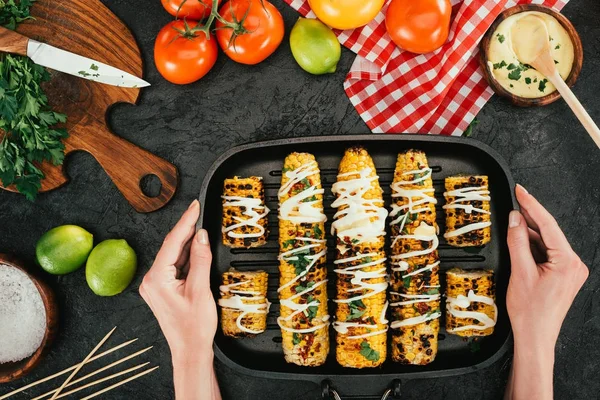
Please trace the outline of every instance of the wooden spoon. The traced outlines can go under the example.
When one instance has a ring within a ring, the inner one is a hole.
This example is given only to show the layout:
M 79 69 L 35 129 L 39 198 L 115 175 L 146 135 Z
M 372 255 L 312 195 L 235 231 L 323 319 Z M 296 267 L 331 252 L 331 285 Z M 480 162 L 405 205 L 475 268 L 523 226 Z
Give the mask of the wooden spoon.
M 590 116 L 559 74 L 550 51 L 549 33 L 543 20 L 535 15 L 532 15 L 522 18 L 519 29 L 513 28 L 511 35 L 512 47 L 520 61 L 524 64 L 528 64 L 547 77 L 549 81 L 553 84 L 600 149 L 600 130 Z

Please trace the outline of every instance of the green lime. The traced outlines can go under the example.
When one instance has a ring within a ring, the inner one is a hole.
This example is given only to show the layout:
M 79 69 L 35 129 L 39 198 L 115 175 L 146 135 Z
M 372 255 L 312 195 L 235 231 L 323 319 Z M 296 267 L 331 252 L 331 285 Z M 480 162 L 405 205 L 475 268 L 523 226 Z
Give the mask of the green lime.
M 118 294 L 127 288 L 133 279 L 137 268 L 137 257 L 135 252 L 128 244 L 125 240 L 120 239 L 104 240 L 93 249 L 88 259 L 86 266 L 86 279 L 89 286 L 96 295 L 103 296 L 113 296 Z
M 317 19 L 313 19 L 299 18 L 291 32 L 290 39 L 290 43 L 293 56 L 302 69 L 312 74 L 319 75 L 329 73 L 334 73 L 341 56 L 341 46 L 336 36 L 330 28 Z
M 36 245 L 36 257 L 39 264 L 44 270 L 51 274 L 58 275 L 62 275 L 70 273 L 76 270 L 84 264 L 93 247 L 93 235 L 81 227 L 73 225 L 64 225 L 52 229 L 44 234 L 38 241 Z

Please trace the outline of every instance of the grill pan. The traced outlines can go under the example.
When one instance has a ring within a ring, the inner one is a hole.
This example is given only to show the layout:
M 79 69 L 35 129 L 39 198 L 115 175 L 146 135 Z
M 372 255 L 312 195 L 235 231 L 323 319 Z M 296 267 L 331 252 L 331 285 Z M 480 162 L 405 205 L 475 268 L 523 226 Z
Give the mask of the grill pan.
M 346 398 L 364 398 L 368 396 L 379 396 L 397 379 L 405 380 L 464 374 L 490 365 L 508 351 L 511 345 L 511 332 L 505 300 L 510 272 L 510 261 L 506 241 L 508 213 L 517 206 L 514 196 L 514 183 L 506 162 L 491 147 L 470 139 L 422 135 L 362 135 L 358 136 L 320 136 L 268 141 L 240 146 L 227 151 L 212 166 L 205 177 L 200 194 L 202 209 L 199 225 L 205 228 L 210 236 L 213 255 L 211 286 L 215 299 L 219 298 L 220 275 L 232 266 L 241 271 L 261 269 L 269 273 L 268 298 L 273 304 L 267 320 L 267 330 L 253 339 L 232 339 L 224 336 L 220 328 L 215 336 L 214 350 L 218 359 L 237 372 L 261 378 L 303 380 L 318 383 L 328 382 Z M 335 359 L 335 332 L 330 328 L 331 349 L 326 364 L 313 368 L 296 366 L 285 362 L 281 345 L 281 334 L 275 318 L 279 315 L 278 284 L 278 202 L 277 197 L 284 158 L 291 152 L 309 152 L 315 155 L 320 167 L 325 195 L 324 204 L 327 217 L 329 283 L 328 287 L 330 315 L 334 315 L 335 276 L 332 262 L 335 256 L 334 239 L 329 233 L 333 215 L 331 186 L 336 180 L 338 165 L 345 150 L 354 145 L 363 145 L 372 156 L 383 188 L 386 207 L 390 205 L 390 190 L 397 154 L 402 151 L 413 148 L 425 151 L 433 171 L 433 180 L 436 191 L 438 223 L 442 234 L 445 229 L 445 217 L 442 208 L 445 177 L 455 174 L 484 174 L 489 175 L 492 213 L 492 241 L 482 249 L 462 249 L 450 247 L 440 235 L 439 253 L 441 258 L 440 275 L 442 291 L 445 287 L 444 271 L 457 266 L 464 268 L 493 268 L 496 276 L 497 302 L 499 313 L 494 335 L 478 339 L 478 346 L 444 331 L 444 315 L 441 321 L 438 354 L 434 362 L 426 366 L 401 365 L 388 359 L 380 368 L 356 370 L 339 366 Z M 230 249 L 221 244 L 222 191 L 224 178 L 236 176 L 263 176 L 267 206 L 272 210 L 269 216 L 270 237 L 266 246 L 249 249 Z

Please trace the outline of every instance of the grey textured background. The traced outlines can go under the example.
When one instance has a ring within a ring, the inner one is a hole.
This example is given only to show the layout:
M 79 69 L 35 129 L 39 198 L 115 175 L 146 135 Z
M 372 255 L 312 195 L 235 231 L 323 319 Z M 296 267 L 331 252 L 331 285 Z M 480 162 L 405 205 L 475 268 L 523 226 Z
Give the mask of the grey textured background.
M 344 49 L 337 74 L 321 77 L 308 76 L 295 64 L 286 39 L 278 51 L 265 63 L 251 67 L 236 64 L 221 54 L 213 71 L 198 83 L 182 87 L 172 85 L 161 79 L 152 62 L 153 40 L 159 29 L 171 19 L 158 0 L 103 0 L 128 25 L 139 41 L 146 64 L 146 78 L 154 85 L 144 91 L 138 105 L 117 105 L 109 116 L 111 126 L 117 134 L 175 163 L 181 172 L 180 188 L 173 201 L 164 209 L 148 215 L 138 214 L 130 207 L 95 161 L 86 154 L 75 154 L 67 161 L 67 171 L 72 180 L 66 187 L 41 197 L 34 205 L 18 195 L 0 191 L 0 251 L 14 253 L 33 265 L 35 241 L 47 230 L 60 224 L 78 224 L 90 230 L 98 241 L 110 238 L 126 238 L 139 254 L 139 271 L 131 287 L 123 294 L 113 298 L 97 298 L 87 287 L 83 270 L 60 278 L 48 277 L 60 301 L 60 333 L 50 354 L 28 379 L 0 386 L 1 393 L 75 363 L 83 357 L 111 327 L 120 326 L 110 342 L 114 344 L 129 338 L 140 337 L 135 347 L 156 346 L 143 358 L 162 366 L 152 375 L 127 385 L 105 397 L 112 399 L 173 399 L 169 349 L 154 318 L 138 294 L 137 289 L 165 235 L 198 193 L 204 174 L 216 157 L 235 145 L 264 139 L 325 134 L 355 134 L 369 131 L 349 102 L 341 85 L 355 55 Z M 473 137 L 492 146 L 507 159 L 516 180 L 529 189 L 557 218 L 574 247 L 591 270 L 591 275 L 568 316 L 558 343 L 555 373 L 556 399 L 600 398 L 600 303 L 597 290 L 600 286 L 600 211 L 600 154 L 565 104 L 561 102 L 539 109 L 520 109 L 495 96 L 478 116 L 480 122 L 474 131 Z M 573 0 L 563 11 L 580 33 L 585 51 L 585 61 L 581 76 L 574 90 L 594 118 L 600 122 L 600 23 L 600 2 L 596 0 Z M 406 382 L 404 393 L 406 399 L 498 399 L 502 395 L 511 360 L 507 357 L 485 370 L 458 377 Z M 281 382 L 250 379 L 218 365 L 220 382 L 225 398 L 248 399 L 273 398 L 316 399 L 320 388 L 304 382 Z M 273 3 L 283 12 L 288 34 L 298 14 L 280 0 Z

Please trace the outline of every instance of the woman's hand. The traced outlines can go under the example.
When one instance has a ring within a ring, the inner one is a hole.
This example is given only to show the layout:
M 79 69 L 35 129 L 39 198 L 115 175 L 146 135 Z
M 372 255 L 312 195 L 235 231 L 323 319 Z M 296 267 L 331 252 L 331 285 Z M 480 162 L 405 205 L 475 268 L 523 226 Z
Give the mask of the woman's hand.
M 517 185 L 516 196 L 523 212 L 512 211 L 509 218 L 508 240 L 512 269 L 507 296 L 507 306 L 514 334 L 515 348 L 512 377 L 507 390 L 507 399 L 552 399 L 552 381 L 555 345 L 564 319 L 575 297 L 588 276 L 588 269 L 574 252 L 554 218 L 544 209 L 542 205 L 521 186 Z
M 217 326 L 217 309 L 210 289 L 209 276 L 212 258 L 207 232 L 203 230 L 196 231 L 196 223 L 199 217 L 200 207 L 198 201 L 194 201 L 173 229 L 167 236 L 151 268 L 144 278 L 139 290 L 141 295 L 155 315 L 170 347 L 173 359 L 175 390 L 177 399 L 221 399 L 214 371 L 212 345 Z

